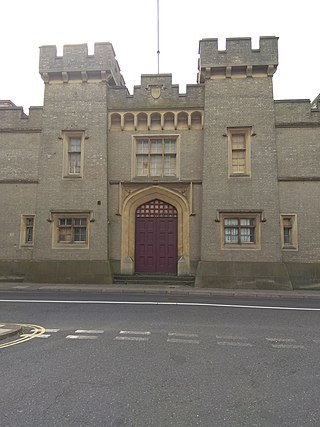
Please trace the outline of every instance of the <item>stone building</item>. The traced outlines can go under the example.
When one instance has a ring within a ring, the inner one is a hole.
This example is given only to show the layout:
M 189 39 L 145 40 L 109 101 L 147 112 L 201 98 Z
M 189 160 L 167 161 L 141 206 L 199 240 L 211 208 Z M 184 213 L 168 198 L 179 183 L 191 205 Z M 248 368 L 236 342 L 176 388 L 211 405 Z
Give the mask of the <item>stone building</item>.
M 169 74 L 143 75 L 131 95 L 127 90 L 111 43 L 95 43 L 94 55 L 88 55 L 87 45 L 65 45 L 62 57 L 58 56 L 55 45 L 40 47 L 40 73 L 45 85 L 43 107 L 30 107 L 29 117 L 10 101 L 0 101 L 0 182 L 2 235 L 0 250 L 0 279 L 5 280 L 59 282 L 112 283 L 114 277 L 157 274 L 161 276 L 194 277 L 196 286 L 290 289 L 315 285 L 320 282 L 320 109 L 320 96 L 312 103 L 308 100 L 273 100 L 272 80 L 278 64 L 278 38 L 261 36 L 259 49 L 252 49 L 250 38 L 227 39 L 225 51 L 218 51 L 218 39 L 202 39 L 199 46 L 199 70 L 196 84 L 188 85 L 183 95 Z

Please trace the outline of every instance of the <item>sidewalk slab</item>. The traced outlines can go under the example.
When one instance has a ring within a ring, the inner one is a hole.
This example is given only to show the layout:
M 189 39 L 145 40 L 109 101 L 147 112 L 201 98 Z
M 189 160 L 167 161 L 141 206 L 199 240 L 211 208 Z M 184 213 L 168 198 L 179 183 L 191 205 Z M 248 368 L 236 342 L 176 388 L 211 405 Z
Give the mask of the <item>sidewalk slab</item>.
M 0 291 L 11 292 L 21 291 L 22 292 L 79 292 L 88 293 L 92 292 L 96 293 L 125 294 L 142 294 L 159 295 L 182 296 L 227 296 L 240 297 L 263 298 L 297 298 L 301 299 L 305 298 L 316 299 L 320 299 L 320 290 L 305 290 L 287 291 L 247 289 L 200 288 L 195 288 L 190 286 L 184 285 L 134 284 L 109 284 L 98 285 L 86 284 L 57 284 L 29 283 L 9 282 L 2 282 L 0 285 Z

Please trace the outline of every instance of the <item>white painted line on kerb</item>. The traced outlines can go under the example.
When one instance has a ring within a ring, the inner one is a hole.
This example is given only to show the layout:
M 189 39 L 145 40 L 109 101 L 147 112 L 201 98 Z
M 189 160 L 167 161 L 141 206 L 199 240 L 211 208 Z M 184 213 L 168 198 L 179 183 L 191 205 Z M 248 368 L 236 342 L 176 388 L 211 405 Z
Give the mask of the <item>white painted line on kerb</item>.
M 216 335 L 217 340 L 218 339 L 235 340 L 245 340 L 249 339 L 247 337 L 235 336 L 226 336 Z
M 96 334 L 101 334 L 105 332 L 102 330 L 85 330 L 79 329 L 75 331 L 75 334 L 81 333 Z
M 252 347 L 252 344 L 243 342 L 227 341 L 224 342 L 217 342 L 218 345 L 235 346 L 244 347 Z
M 282 348 L 289 349 L 304 349 L 306 348 L 302 345 L 298 345 L 282 344 L 272 344 L 273 349 L 274 348 L 278 348 L 278 349 Z
M 187 339 L 172 338 L 168 338 L 167 341 L 169 343 L 181 343 L 194 344 L 198 344 L 201 342 L 197 340 Z
M 120 334 L 135 335 L 149 335 L 152 333 L 148 331 L 124 331 L 122 330 L 121 329 Z
M 65 301 L 53 300 L 32 300 L 24 299 L 20 300 L 6 299 L 1 299 L 0 302 L 9 303 L 18 303 L 53 304 L 81 304 L 104 305 L 140 305 L 177 306 L 188 306 L 226 308 L 248 309 L 290 311 L 320 312 L 320 308 L 296 307 L 274 306 L 245 305 L 235 304 L 202 303 L 186 302 L 169 302 L 147 301 L 108 301 L 74 300 Z
M 65 339 L 77 339 L 82 340 L 89 339 L 94 340 L 92 339 L 97 339 L 97 336 L 83 335 L 69 335 L 65 337 L 67 338 Z
M 128 341 L 147 341 L 150 339 L 146 337 L 130 336 L 117 336 L 113 339 L 115 340 Z
M 169 334 L 168 332 L 168 336 L 183 337 L 187 338 L 187 337 L 191 338 L 194 337 L 198 337 L 198 334 L 192 333 L 191 334 L 185 333 L 170 332 Z
M 283 338 L 266 338 L 267 341 L 274 342 L 296 342 L 296 340 L 295 339 Z
M 61 330 L 59 329 L 45 329 L 46 332 L 53 333 L 55 333 Z

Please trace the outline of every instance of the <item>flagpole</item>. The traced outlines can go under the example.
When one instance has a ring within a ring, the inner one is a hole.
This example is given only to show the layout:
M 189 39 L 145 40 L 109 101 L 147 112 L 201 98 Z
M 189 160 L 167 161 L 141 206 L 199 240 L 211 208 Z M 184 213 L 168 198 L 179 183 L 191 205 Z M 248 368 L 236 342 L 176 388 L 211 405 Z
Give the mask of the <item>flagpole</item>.
M 158 68 L 158 75 L 160 72 L 160 50 L 159 33 L 159 0 L 157 0 L 157 50 Z

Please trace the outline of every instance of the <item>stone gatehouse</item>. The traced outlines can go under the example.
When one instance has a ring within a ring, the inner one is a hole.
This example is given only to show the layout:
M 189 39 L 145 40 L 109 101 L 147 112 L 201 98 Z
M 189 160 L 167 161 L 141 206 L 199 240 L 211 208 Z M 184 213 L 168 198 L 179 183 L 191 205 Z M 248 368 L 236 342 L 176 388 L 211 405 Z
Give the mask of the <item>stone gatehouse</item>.
M 278 37 L 261 37 L 259 49 L 252 49 L 250 38 L 227 39 L 225 51 L 219 51 L 217 38 L 200 40 L 197 84 L 188 85 L 185 93 L 180 93 L 170 74 L 142 75 L 140 84 L 129 94 L 111 43 L 95 43 L 94 55 L 88 55 L 87 45 L 65 45 L 62 57 L 57 56 L 56 46 L 41 46 L 40 51 L 40 74 L 44 84 L 44 106 L 30 108 L 29 117 L 10 101 L 0 101 L 0 182 L 2 235 L 0 250 L 0 278 L 50 282 L 112 283 L 114 274 L 150 274 L 195 276 L 196 285 L 201 287 L 274 288 L 288 289 L 311 286 L 320 283 L 320 95 L 314 100 L 274 100 L 272 80 L 278 64 Z

